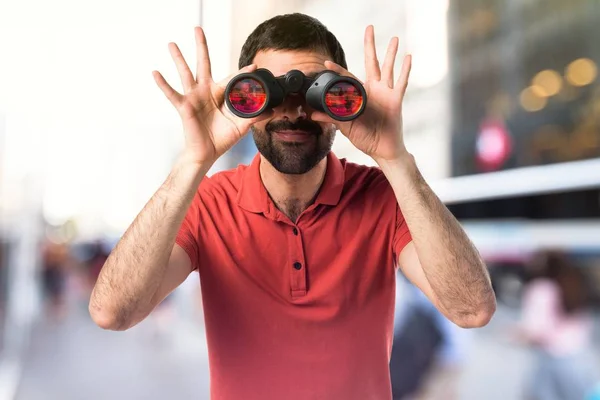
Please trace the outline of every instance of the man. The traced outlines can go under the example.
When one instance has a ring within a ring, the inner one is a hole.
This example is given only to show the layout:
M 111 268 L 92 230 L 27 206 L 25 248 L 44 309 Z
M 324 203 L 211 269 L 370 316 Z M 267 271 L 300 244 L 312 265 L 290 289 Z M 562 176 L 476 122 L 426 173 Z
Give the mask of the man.
M 391 393 L 389 370 L 394 305 L 395 265 L 451 320 L 464 328 L 485 326 L 495 311 L 495 300 L 484 264 L 460 226 L 423 180 L 410 153 L 405 148 L 402 135 L 401 107 L 412 62 L 406 56 L 399 79 L 395 84 L 393 67 L 399 40 L 393 37 L 381 68 L 376 55 L 373 28 L 368 26 L 365 35 L 367 110 L 354 122 L 338 122 L 308 107 L 302 96 L 289 96 L 282 105 L 253 119 L 236 118 L 224 105 L 225 82 L 213 83 L 205 35 L 196 27 L 197 67 L 195 78 L 175 43 L 168 45 L 183 84 L 183 94 L 176 92 L 158 72 L 154 72 L 155 81 L 182 117 L 186 147 L 166 180 L 130 226 L 106 262 L 90 301 L 90 312 L 95 322 L 104 329 L 125 330 L 137 324 L 194 270 L 200 271 L 211 374 L 211 397 L 217 399 L 390 399 Z M 278 77 L 295 68 L 310 76 L 327 68 L 348 76 L 344 53 L 337 39 L 320 22 L 301 13 L 275 17 L 258 26 L 241 49 L 239 73 L 265 67 Z M 213 163 L 251 129 L 259 153 L 251 165 L 205 177 Z M 381 167 L 369 168 L 340 160 L 330 151 L 337 128 Z

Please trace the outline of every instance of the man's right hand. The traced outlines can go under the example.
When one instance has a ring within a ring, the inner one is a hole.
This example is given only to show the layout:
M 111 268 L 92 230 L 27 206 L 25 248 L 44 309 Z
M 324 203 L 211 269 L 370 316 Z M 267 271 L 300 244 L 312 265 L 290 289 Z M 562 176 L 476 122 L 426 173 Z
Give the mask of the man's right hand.
M 158 86 L 177 110 L 182 120 L 185 136 L 185 158 L 189 161 L 205 165 L 210 165 L 240 140 L 249 130 L 251 125 L 258 121 L 269 118 L 272 112 L 266 112 L 257 117 L 249 119 L 240 118 L 231 113 L 224 104 L 225 89 L 228 82 L 234 75 L 219 83 L 215 83 L 212 78 L 210 60 L 205 36 L 201 27 L 195 27 L 195 35 L 197 50 L 197 69 L 195 78 L 177 45 L 169 42 L 169 50 L 178 70 L 184 90 L 183 95 L 173 89 L 158 71 L 153 71 L 153 75 Z M 244 72 L 252 72 L 257 68 L 254 64 L 239 70 L 235 75 Z

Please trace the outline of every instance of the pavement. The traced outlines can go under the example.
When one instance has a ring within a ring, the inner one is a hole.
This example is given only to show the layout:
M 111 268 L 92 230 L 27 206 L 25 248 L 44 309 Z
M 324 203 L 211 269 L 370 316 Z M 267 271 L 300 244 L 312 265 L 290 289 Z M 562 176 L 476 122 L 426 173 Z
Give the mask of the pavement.
M 85 307 L 79 305 L 60 324 L 47 319 L 40 322 L 33 332 L 29 348 L 23 362 L 21 378 L 15 398 L 19 400 L 69 400 L 142 399 L 146 400 L 163 399 L 208 399 L 209 389 L 208 361 L 205 339 L 201 322 L 182 318 L 174 319 L 161 328 L 152 317 L 127 332 L 110 332 L 99 329 L 90 320 Z M 516 320 L 516 312 L 500 309 L 488 327 L 473 332 L 469 348 L 466 367 L 459 379 L 459 400 L 522 400 L 521 391 L 532 365 L 532 356 L 528 350 L 505 339 L 508 326 Z
M 178 320 L 170 322 L 168 328 L 160 328 L 154 320 L 150 319 L 125 332 L 103 331 L 92 323 L 85 309 L 81 308 L 70 313 L 66 320 L 59 323 L 46 319 L 35 327 L 29 348 L 22 365 L 22 374 L 15 398 L 19 400 L 45 400 L 166 399 L 209 399 L 209 385 L 207 351 L 201 325 L 188 323 Z

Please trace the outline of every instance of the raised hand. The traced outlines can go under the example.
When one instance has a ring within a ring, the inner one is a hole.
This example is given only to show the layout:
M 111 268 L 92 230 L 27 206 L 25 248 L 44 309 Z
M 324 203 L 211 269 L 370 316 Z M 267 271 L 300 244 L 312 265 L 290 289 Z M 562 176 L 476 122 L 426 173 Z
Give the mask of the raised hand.
M 365 112 L 358 118 L 352 121 L 344 122 L 335 121 L 323 112 L 313 113 L 312 118 L 317 121 L 334 123 L 343 134 L 359 149 L 377 161 L 392 161 L 401 157 L 407 152 L 404 145 L 402 127 L 402 105 L 408 82 L 412 60 L 410 55 L 405 56 L 399 78 L 394 83 L 394 68 L 398 47 L 398 38 L 392 38 L 389 44 L 383 65 L 381 67 L 376 55 L 373 26 L 368 26 L 364 36 L 366 80 L 364 84 L 367 95 L 367 106 Z M 325 61 L 325 67 L 347 76 L 356 77 L 342 67 L 330 61 Z
M 247 119 L 240 118 L 232 114 L 224 104 L 224 97 L 226 85 L 233 75 L 220 83 L 215 83 L 212 78 L 209 54 L 205 35 L 201 27 L 195 27 L 195 34 L 197 53 L 197 69 L 195 79 L 177 44 L 169 43 L 169 51 L 176 65 L 183 87 L 183 94 L 175 91 L 158 71 L 152 71 L 156 83 L 178 112 L 181 118 L 185 134 L 185 153 L 187 159 L 193 162 L 212 164 L 246 134 L 253 123 L 270 117 L 271 112 L 266 112 L 255 118 Z M 250 72 L 256 69 L 256 65 L 250 65 L 235 73 Z

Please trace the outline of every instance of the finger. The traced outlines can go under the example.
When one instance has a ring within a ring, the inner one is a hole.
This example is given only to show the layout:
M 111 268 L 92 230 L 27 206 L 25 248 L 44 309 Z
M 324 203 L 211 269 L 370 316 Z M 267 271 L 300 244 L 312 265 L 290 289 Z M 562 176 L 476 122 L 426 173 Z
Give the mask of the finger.
M 394 80 L 394 66 L 398 49 L 399 41 L 397 37 L 393 37 L 390 41 L 388 46 L 386 55 L 382 69 L 382 77 L 387 83 L 390 88 L 393 88 Z
M 371 24 L 366 28 L 364 37 L 365 59 L 365 63 L 366 79 L 379 81 L 381 79 L 381 75 L 379 63 L 376 52 L 374 36 L 374 28 Z
M 153 71 L 152 73 L 156 83 L 167 98 L 175 107 L 180 103 L 181 95 L 169 85 L 161 73 L 157 71 Z
M 194 85 L 195 81 L 192 73 L 179 48 L 175 43 L 169 43 L 169 50 L 172 57 L 175 63 L 180 76 L 183 87 L 185 92 L 189 91 Z
M 327 69 L 338 73 L 343 76 L 348 76 L 353 78 L 357 80 L 362 83 L 358 78 L 341 66 L 331 61 L 325 61 L 324 65 Z
M 256 66 L 255 64 L 251 64 L 230 75 L 226 78 L 217 83 L 217 87 L 218 86 L 223 90 L 225 90 L 228 83 L 236 76 L 240 74 L 245 73 L 252 72 L 256 70 Z
M 197 66 L 196 79 L 198 83 L 205 80 L 212 79 L 211 67 L 210 60 L 206 38 L 204 31 L 201 27 L 195 27 L 195 34 L 197 57 Z
M 408 84 L 410 73 L 412 66 L 412 57 L 410 54 L 405 56 L 403 61 L 401 73 L 399 78 L 396 84 L 396 87 L 400 92 L 401 97 L 404 97 Z

